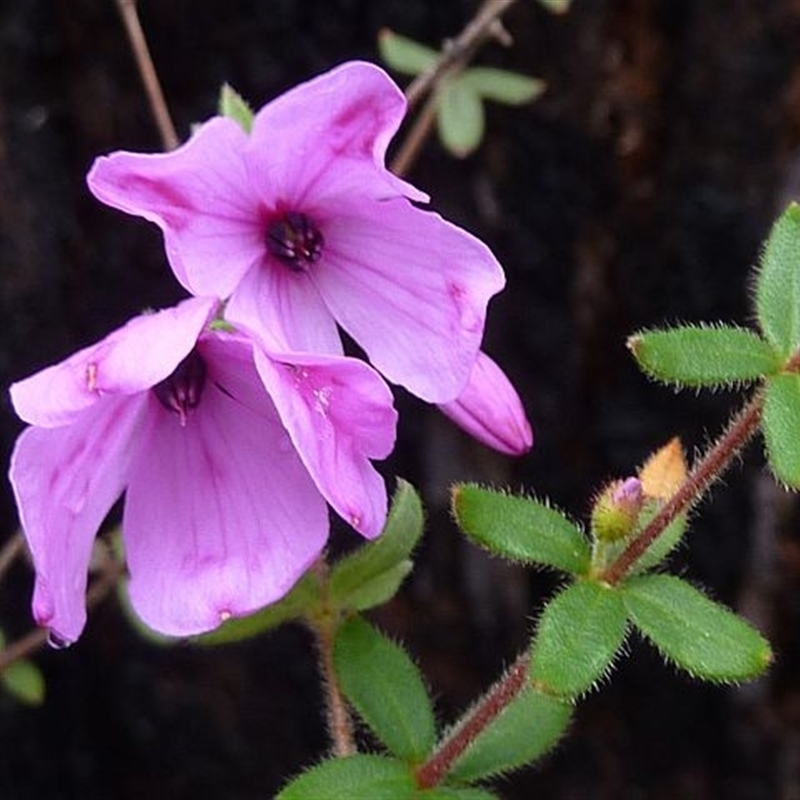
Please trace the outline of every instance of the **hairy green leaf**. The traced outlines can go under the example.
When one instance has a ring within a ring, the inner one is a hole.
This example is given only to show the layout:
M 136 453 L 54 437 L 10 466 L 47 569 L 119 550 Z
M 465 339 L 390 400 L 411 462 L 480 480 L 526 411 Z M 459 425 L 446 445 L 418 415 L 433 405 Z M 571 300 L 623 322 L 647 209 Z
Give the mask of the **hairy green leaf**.
M 448 776 L 454 780 L 469 783 L 513 770 L 535 761 L 553 747 L 565 731 L 571 716 L 572 707 L 569 702 L 543 693 L 530 687 L 511 702 L 470 745 L 463 755 L 459 757 Z
M 227 83 L 222 86 L 218 103 L 218 108 L 220 115 L 232 119 L 240 124 L 243 129 L 246 133 L 250 133 L 252 129 L 254 115 L 250 105 Z
M 674 576 L 658 574 L 633 577 L 621 586 L 621 596 L 632 622 L 668 659 L 695 677 L 714 682 L 732 682 L 754 678 L 763 672 L 773 659 L 769 643 L 750 625 L 723 606 L 713 601 L 685 581 Z
M 361 618 L 352 618 L 339 629 L 334 646 L 334 664 L 343 692 L 362 718 L 392 753 L 408 761 L 418 763 L 423 761 L 435 744 L 436 730 L 434 715 L 421 675 L 405 651 Z
M 766 337 L 786 360 L 800 348 L 800 206 L 792 202 L 774 224 L 762 254 L 756 285 L 756 307 L 759 323 Z
M 413 800 L 501 800 L 497 795 L 484 789 L 472 787 L 461 787 L 439 786 L 434 788 L 425 790 L 421 790 L 413 796 Z
M 453 513 L 463 532 L 477 544 L 495 554 L 511 560 L 544 565 L 575 574 L 584 574 L 588 569 L 591 555 L 589 543 L 579 529 L 560 512 L 539 501 L 482 488 L 473 484 L 462 484 L 454 487 L 452 499 Z
M 438 93 L 438 111 L 437 118 L 439 135 L 443 145 L 453 155 L 460 158 L 468 156 L 479 146 L 483 137 L 485 126 L 484 111 L 480 95 L 459 76 L 443 81 Z
M 378 47 L 381 58 L 390 68 L 402 73 L 413 75 L 420 74 L 433 66 L 439 58 L 439 54 L 434 50 L 408 38 L 395 33 L 384 27 L 378 34 Z
M 628 345 L 641 368 L 650 376 L 664 383 L 685 387 L 711 387 L 726 386 L 759 380 L 762 376 L 779 372 L 783 361 L 770 344 L 752 331 L 740 327 L 693 325 L 664 330 L 643 331 L 628 339 Z
M 461 80 L 478 94 L 482 98 L 509 105 L 521 105 L 533 101 L 543 93 L 546 87 L 544 81 L 501 69 L 482 67 L 471 67 L 462 73 Z
M 761 425 L 765 440 L 768 459 L 775 476 L 789 487 L 796 489 L 800 488 L 800 376 L 796 373 L 785 373 L 766 380 L 765 397 Z
M 540 618 L 531 652 L 531 678 L 560 696 L 573 697 L 585 692 L 610 671 L 614 659 L 623 644 L 627 629 L 627 619 L 625 609 L 617 589 L 594 581 L 576 582 L 562 591 L 547 604 Z
M 400 761 L 376 755 L 359 754 L 352 756 L 325 761 L 309 770 L 294 780 L 277 795 L 276 800 L 362 800 L 412 800 L 416 795 L 415 781 L 407 766 Z

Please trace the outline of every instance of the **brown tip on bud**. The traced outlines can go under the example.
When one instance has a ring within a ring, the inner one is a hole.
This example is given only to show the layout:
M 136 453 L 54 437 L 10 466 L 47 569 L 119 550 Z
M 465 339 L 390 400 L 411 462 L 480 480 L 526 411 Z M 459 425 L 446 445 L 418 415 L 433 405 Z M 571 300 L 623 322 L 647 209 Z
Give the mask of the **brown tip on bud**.
M 687 477 L 688 471 L 684 452 L 679 438 L 675 437 L 662 447 L 651 455 L 639 471 L 639 477 L 646 497 L 665 501 L 671 498 Z

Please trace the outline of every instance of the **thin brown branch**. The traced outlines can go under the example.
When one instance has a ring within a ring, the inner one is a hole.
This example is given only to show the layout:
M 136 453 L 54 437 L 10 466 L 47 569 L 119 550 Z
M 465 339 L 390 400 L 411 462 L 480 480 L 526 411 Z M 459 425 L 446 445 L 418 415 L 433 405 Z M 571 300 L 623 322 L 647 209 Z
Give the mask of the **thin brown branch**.
M 391 163 L 390 168 L 393 173 L 401 177 L 407 174 L 420 152 L 435 124 L 437 113 L 437 100 L 435 95 L 431 95 L 426 102 L 403 141 L 399 151 Z
M 618 583 L 650 546 L 679 515 L 694 505 L 729 466 L 733 459 L 756 432 L 761 416 L 763 397 L 758 393 L 732 420 L 721 437 L 694 466 L 684 481 L 651 521 L 608 568 L 600 578 L 611 584 Z
M 508 37 L 501 25 L 500 18 L 517 0 L 487 0 L 476 15 L 456 38 L 448 42 L 439 60 L 428 70 L 419 75 L 409 86 L 405 92 L 409 108 L 413 108 L 439 81 L 444 74 L 458 65 L 462 66 L 470 60 L 476 50 L 489 38 L 497 38 L 504 43 L 508 43 Z
M 416 775 L 417 784 L 422 789 L 435 787 L 443 781 L 455 762 L 467 748 L 477 737 L 528 685 L 529 655 L 525 652 L 519 656 L 508 670 L 477 703 L 457 726 L 448 735 L 425 764 L 418 768 Z
M 25 542 L 22 533 L 18 531 L 7 540 L 0 551 L 0 582 L 16 560 L 25 550 Z
M 144 86 L 153 117 L 160 134 L 164 148 L 168 150 L 175 149 L 180 143 L 168 109 L 160 83 L 139 18 L 136 0 L 116 0 Z

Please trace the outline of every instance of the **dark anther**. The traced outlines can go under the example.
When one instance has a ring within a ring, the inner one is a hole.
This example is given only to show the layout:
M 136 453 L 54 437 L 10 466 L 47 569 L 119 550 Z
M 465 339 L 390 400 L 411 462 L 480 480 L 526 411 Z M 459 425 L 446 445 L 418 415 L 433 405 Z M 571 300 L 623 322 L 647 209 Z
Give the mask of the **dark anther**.
M 321 254 L 324 241 L 322 234 L 312 221 L 304 214 L 296 212 L 289 212 L 268 224 L 266 236 L 266 243 L 269 253 L 283 262 L 292 269 L 299 271 L 305 269 L 306 265 L 317 261 Z
M 170 376 L 153 387 L 153 391 L 160 402 L 166 409 L 179 415 L 181 425 L 185 425 L 187 413 L 199 404 L 205 384 L 207 368 L 204 360 L 196 350 L 192 350 L 187 357 L 183 359 Z

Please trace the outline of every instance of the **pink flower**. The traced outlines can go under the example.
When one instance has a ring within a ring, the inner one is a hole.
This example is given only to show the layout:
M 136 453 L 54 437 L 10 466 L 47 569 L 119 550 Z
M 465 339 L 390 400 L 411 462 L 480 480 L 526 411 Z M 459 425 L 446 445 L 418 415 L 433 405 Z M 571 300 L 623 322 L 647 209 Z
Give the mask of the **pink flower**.
M 468 385 L 456 400 L 439 406 L 445 415 L 479 441 L 501 452 L 512 455 L 521 455 L 531 448 L 533 441 L 533 433 L 524 411 L 520 398 L 505 374 L 485 353 L 480 352 L 472 371 Z
M 208 329 L 219 301 L 193 298 L 162 312 L 137 317 L 102 341 L 10 387 L 13 403 L 19 415 L 33 426 L 21 433 L 12 456 L 10 476 L 37 572 L 33 604 L 35 619 L 65 643 L 76 640 L 84 627 L 87 572 L 93 538 L 112 505 L 125 492 L 122 530 L 129 570 L 131 603 L 146 623 L 160 632 L 182 636 L 210 630 L 229 616 L 245 614 L 281 598 L 320 554 L 329 533 L 326 500 L 365 537 L 378 535 L 386 514 L 386 487 L 368 459 L 385 457 L 393 447 L 396 419 L 389 389 L 365 363 L 337 356 L 269 355 L 244 336 Z
M 428 197 L 389 172 L 383 164 L 386 149 L 407 108 L 401 91 L 381 69 L 367 63 L 351 62 L 299 86 L 272 101 L 257 114 L 249 136 L 234 120 L 218 117 L 202 125 L 187 143 L 171 153 L 141 154 L 119 152 L 97 160 L 87 178 L 92 192 L 104 203 L 155 222 L 164 233 L 167 254 L 177 278 L 193 295 L 229 298 L 225 319 L 256 333 L 262 341 L 282 349 L 339 354 L 342 350 L 337 324 L 359 343 L 379 372 L 427 401 L 439 403 L 454 400 L 467 385 L 482 338 L 488 300 L 505 285 L 502 269 L 486 245 L 433 212 L 416 207 Z

